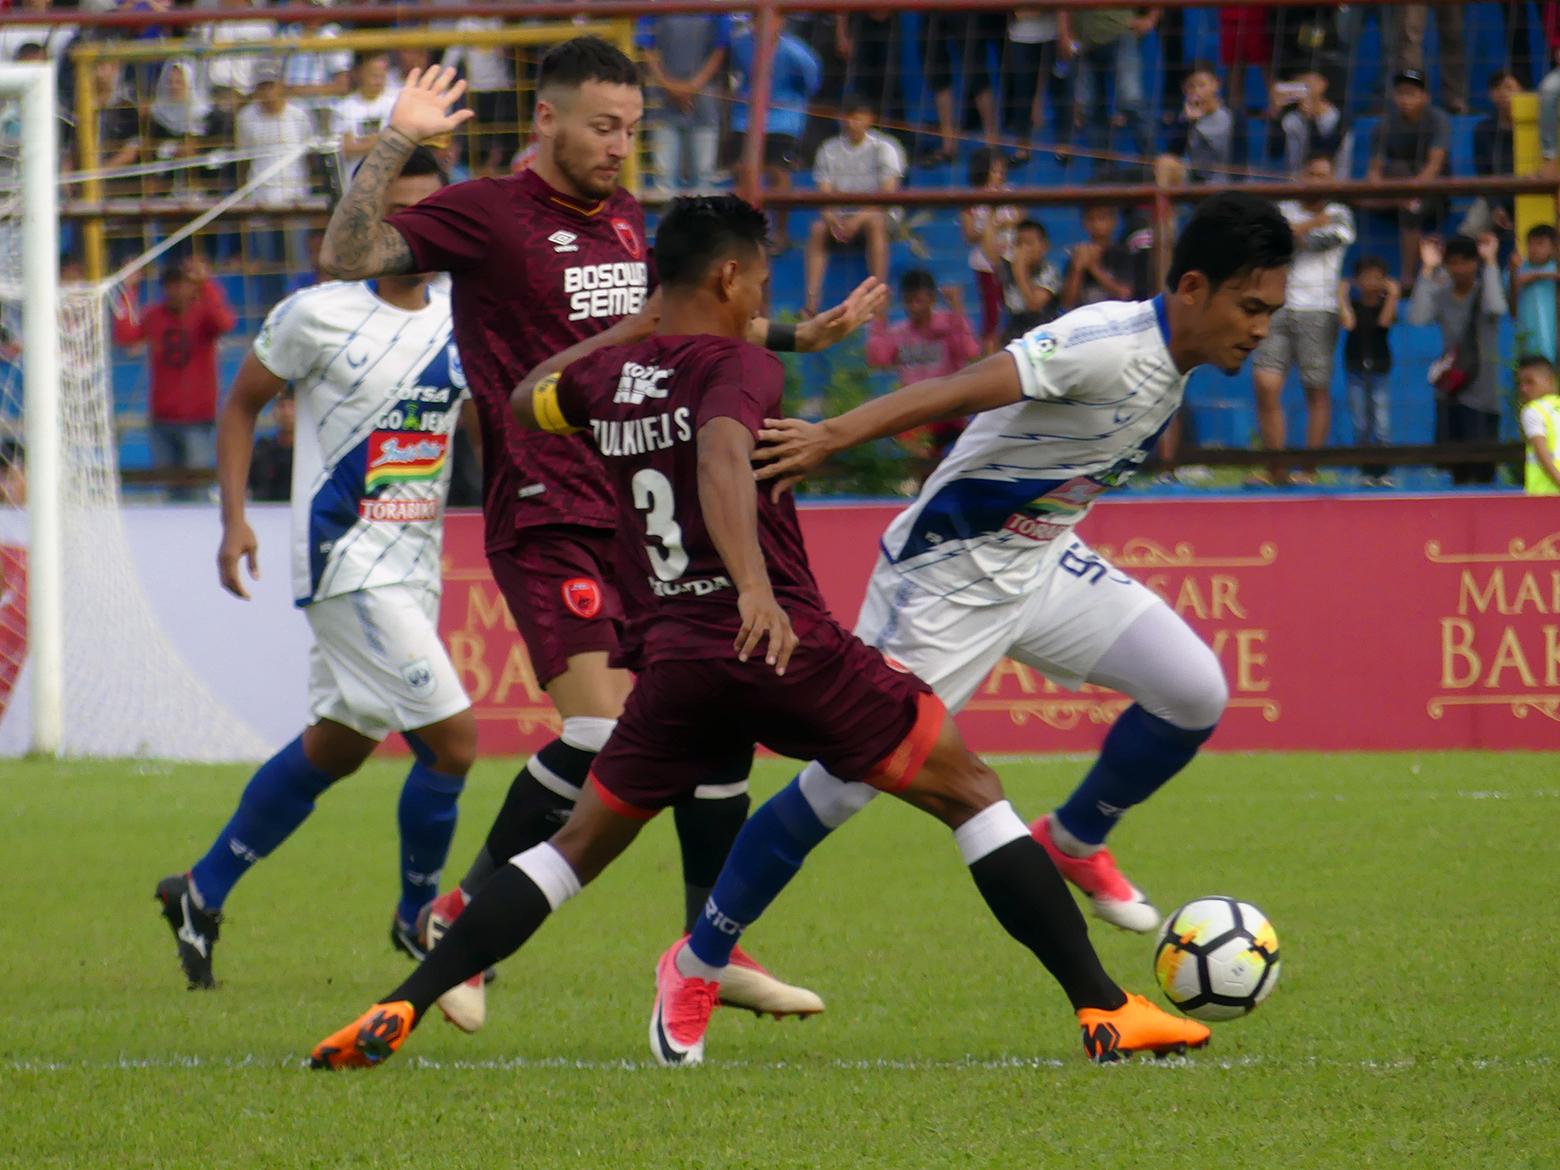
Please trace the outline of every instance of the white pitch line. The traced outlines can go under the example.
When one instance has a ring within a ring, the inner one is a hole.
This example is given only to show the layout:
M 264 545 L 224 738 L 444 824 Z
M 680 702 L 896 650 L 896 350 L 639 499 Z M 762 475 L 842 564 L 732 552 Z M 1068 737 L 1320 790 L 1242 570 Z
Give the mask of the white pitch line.
M 1123 1065 L 1179 1070 L 1270 1068 L 1287 1070 L 1333 1068 L 1372 1072 L 1396 1072 L 1450 1068 L 1504 1073 L 1552 1068 L 1555 1061 L 1547 1057 L 1510 1059 L 1498 1057 L 1443 1061 L 1407 1057 L 1385 1060 L 1335 1060 L 1320 1058 L 1277 1058 L 1255 1054 L 1222 1059 L 1209 1053 L 1153 1060 L 1136 1060 Z M 1015 1056 L 998 1058 L 968 1057 L 948 1060 L 842 1059 L 783 1061 L 712 1060 L 711 1071 L 807 1072 L 819 1070 L 857 1072 L 1023 1071 L 1087 1067 L 1083 1060 Z M 90 1072 L 193 1069 L 303 1069 L 303 1059 L 248 1056 L 219 1058 L 184 1056 L 142 1058 L 124 1057 L 111 1061 L 41 1061 L 15 1060 L 0 1062 L 0 1068 L 8 1072 Z M 656 1063 L 646 1060 L 593 1060 L 562 1057 L 532 1058 L 524 1057 L 447 1061 L 412 1055 L 397 1064 L 421 1071 L 558 1071 L 666 1073 Z

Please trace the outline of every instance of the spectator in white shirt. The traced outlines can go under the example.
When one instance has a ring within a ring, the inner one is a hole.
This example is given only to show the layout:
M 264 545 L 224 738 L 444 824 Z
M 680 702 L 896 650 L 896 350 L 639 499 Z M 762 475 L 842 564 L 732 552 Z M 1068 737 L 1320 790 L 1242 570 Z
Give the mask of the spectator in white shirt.
M 75 26 L 58 24 L 30 24 L 21 23 L 0 26 L 0 62 L 16 61 L 18 51 L 25 45 L 40 45 L 48 59 L 58 62 L 77 33 Z M 51 0 L 23 0 L 17 7 L 18 11 L 46 13 L 52 9 Z
M 233 111 L 253 94 L 255 83 L 255 71 L 263 58 L 253 53 L 229 52 L 214 54 L 208 58 L 207 85 L 215 102 L 225 110 Z M 214 22 L 203 29 L 205 38 L 212 46 L 231 45 L 274 39 L 277 31 L 274 21 L 258 17 L 250 20 L 233 20 Z M 249 0 L 219 0 L 218 7 L 225 9 L 251 9 L 256 6 Z
M 1331 391 L 1340 317 L 1340 277 L 1344 257 L 1356 236 L 1354 217 L 1348 206 L 1318 198 L 1284 202 L 1279 205 L 1295 236 L 1295 253 L 1287 284 L 1285 306 L 1272 317 L 1269 333 L 1254 353 L 1252 361 L 1259 428 L 1264 448 L 1273 450 L 1284 448 L 1286 427 L 1281 399 L 1284 382 L 1290 369 L 1298 366 L 1307 409 L 1306 446 L 1313 449 L 1326 445 L 1331 423 Z M 1328 152 L 1312 155 L 1300 175 L 1303 182 L 1326 185 L 1334 180 L 1333 157 Z
M 288 98 L 312 117 L 315 133 L 330 133 L 330 116 L 336 100 L 347 95 L 351 85 L 352 53 L 345 49 L 290 53 L 285 59 L 283 66 L 283 80 Z M 318 15 L 284 26 L 280 35 L 290 38 L 338 38 L 343 31 L 340 25 L 327 20 L 325 14 L 333 0 L 309 0 Z
M 311 115 L 287 99 L 282 81 L 283 67 L 277 62 L 265 62 L 257 64 L 255 99 L 239 113 L 235 129 L 239 150 L 262 152 L 247 164 L 251 178 L 275 165 L 282 154 L 306 145 L 314 137 Z M 259 278 L 261 301 L 268 306 L 280 300 L 287 292 L 287 274 L 304 270 L 308 265 L 307 227 L 295 223 L 279 228 L 264 227 L 250 232 L 251 257 L 260 262 L 263 270 Z M 277 174 L 261 183 L 249 197 L 254 203 L 271 206 L 295 204 L 309 195 L 308 156 L 301 153 Z
M 335 132 L 340 135 L 342 154 L 345 160 L 349 179 L 363 158 L 371 149 L 376 135 L 387 124 L 398 90 L 389 86 L 390 59 L 387 53 L 381 51 L 358 54 L 354 68 L 355 88 L 337 103 L 335 111 Z
M 821 143 L 813 168 L 817 190 L 842 194 L 898 191 L 906 169 L 902 147 L 892 139 L 872 129 L 875 115 L 871 103 L 859 97 L 849 102 L 842 133 Z M 841 247 L 865 246 L 869 272 L 886 284 L 888 277 L 891 214 L 898 211 L 880 205 L 867 207 L 832 206 L 825 209 L 811 227 L 805 253 L 806 295 L 804 314 L 811 315 L 818 311 L 831 250 Z
M 476 114 L 469 131 L 469 158 L 473 173 L 481 178 L 503 174 L 518 147 L 518 108 L 512 47 L 503 45 L 458 45 L 447 49 L 441 64 L 452 69 L 463 65 L 471 105 Z M 498 17 L 464 17 L 455 24 L 456 31 L 489 31 L 505 28 L 505 21 Z

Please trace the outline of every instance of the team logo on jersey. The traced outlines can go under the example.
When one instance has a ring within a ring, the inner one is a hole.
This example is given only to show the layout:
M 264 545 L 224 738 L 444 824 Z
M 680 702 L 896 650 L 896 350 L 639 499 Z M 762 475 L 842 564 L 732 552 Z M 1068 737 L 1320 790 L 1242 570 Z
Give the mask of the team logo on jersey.
M 1033 331 L 1023 336 L 1020 343 L 1027 357 L 1034 362 L 1043 362 L 1055 355 L 1059 348 L 1059 343 L 1054 335 L 1043 331 Z
M 622 218 L 612 218 L 610 223 L 620 242 L 631 257 L 637 260 L 643 255 L 643 248 L 637 230 L 629 220 Z
M 613 401 L 618 404 L 641 404 L 646 398 L 663 399 L 667 397 L 668 389 L 662 384 L 675 373 L 675 369 L 664 369 L 651 365 L 628 362 L 622 368 L 617 389 Z
M 367 490 L 372 491 L 390 484 L 431 480 L 437 478 L 444 470 L 448 449 L 448 434 L 413 434 L 397 431 L 376 431 L 370 434 L 364 482 Z
M 423 657 L 403 667 L 401 673 L 404 682 L 414 694 L 421 696 L 431 693 L 436 685 L 434 674 L 427 659 Z
M 555 253 L 570 253 L 579 251 L 577 243 L 577 234 L 561 230 L 547 237 L 548 241 L 554 245 Z
M 600 583 L 590 578 L 573 578 L 563 583 L 562 594 L 564 602 L 571 612 L 580 618 L 589 620 L 598 616 L 602 609 L 603 599 Z

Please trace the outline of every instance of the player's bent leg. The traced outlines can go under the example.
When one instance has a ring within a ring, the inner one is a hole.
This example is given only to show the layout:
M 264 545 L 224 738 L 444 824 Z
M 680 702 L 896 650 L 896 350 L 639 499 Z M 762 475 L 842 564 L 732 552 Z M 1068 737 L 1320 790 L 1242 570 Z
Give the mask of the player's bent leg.
M 1096 915 L 1120 927 L 1144 933 L 1156 929 L 1162 917 L 1138 887 L 1124 876 L 1104 841 L 1126 811 L 1144 801 L 1187 766 L 1213 732 L 1228 701 L 1228 688 L 1215 654 L 1166 603 L 1156 602 L 1133 619 L 1088 673 L 1088 681 L 1126 693 L 1136 702 L 1119 716 L 1108 733 L 1098 759 L 1073 793 L 1051 814 L 1030 827 L 1064 875 L 1090 897 Z
M 468 900 L 509 857 L 551 836 L 567 818 L 595 758 L 609 737 L 633 682 L 627 672 L 610 667 L 608 651 L 592 650 L 560 658 L 564 669 L 545 681 L 544 688 L 563 720 L 562 734 L 539 750 L 518 772 L 484 843 L 460 884 Z
M 469 707 L 447 718 L 401 734 L 414 753 L 414 761 L 405 780 L 398 805 L 400 840 L 401 896 L 391 922 L 391 944 L 419 962 L 425 953 L 419 925 L 436 893 L 457 823 L 459 797 L 476 754 L 476 719 Z
M 814 992 L 778 981 L 740 949 L 739 938 L 796 875 L 809 852 L 856 809 L 863 807 L 874 791 L 862 784 L 844 784 L 815 762 L 766 803 L 742 827 L 709 896 L 691 928 L 686 947 L 673 947 L 677 975 L 718 983 L 721 1004 L 776 1016 L 794 1015 L 802 1018 L 823 1011 L 824 1003 Z M 836 794 L 848 788 L 865 793 L 853 799 Z
M 1207 1026 L 1167 1014 L 1139 996 L 1128 996 L 1105 971 L 1091 945 L 1084 921 L 1060 876 L 1003 795 L 997 776 L 965 747 L 952 720 L 946 720 L 926 761 L 894 794 L 937 817 L 954 829 L 955 841 L 981 895 L 1002 927 L 1036 956 L 1067 993 L 1082 1026 L 1085 1050 L 1092 1060 L 1112 1060 L 1135 1051 L 1166 1052 L 1204 1046 L 1209 1037 Z
M 514 857 L 484 885 L 447 934 L 409 977 L 350 1024 L 315 1045 L 310 1058 L 311 1067 L 325 1069 L 374 1066 L 395 1052 L 441 994 L 519 950 L 550 915 L 604 869 L 634 838 L 655 810 L 631 808 L 593 784 L 586 786 L 566 826 L 550 841 L 539 844 Z
M 249 781 L 232 816 L 205 855 L 186 873 L 164 877 L 155 890 L 163 915 L 173 933 L 187 985 L 192 989 L 215 987 L 212 957 L 222 918 L 222 908 L 230 891 L 257 861 L 273 852 L 312 812 L 318 797 L 334 782 L 356 770 L 376 746 L 376 741 L 332 720 L 319 721 L 264 763 Z

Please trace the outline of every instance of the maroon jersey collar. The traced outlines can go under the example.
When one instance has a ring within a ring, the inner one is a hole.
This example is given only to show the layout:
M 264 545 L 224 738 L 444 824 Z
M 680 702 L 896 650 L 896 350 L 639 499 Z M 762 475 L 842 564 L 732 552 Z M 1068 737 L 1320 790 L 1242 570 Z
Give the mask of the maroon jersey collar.
M 554 207 L 558 207 L 587 219 L 596 216 L 606 205 L 612 197 L 591 203 L 586 203 L 560 192 L 539 177 L 533 169 L 528 168 L 518 176 L 522 188 L 533 197 Z

